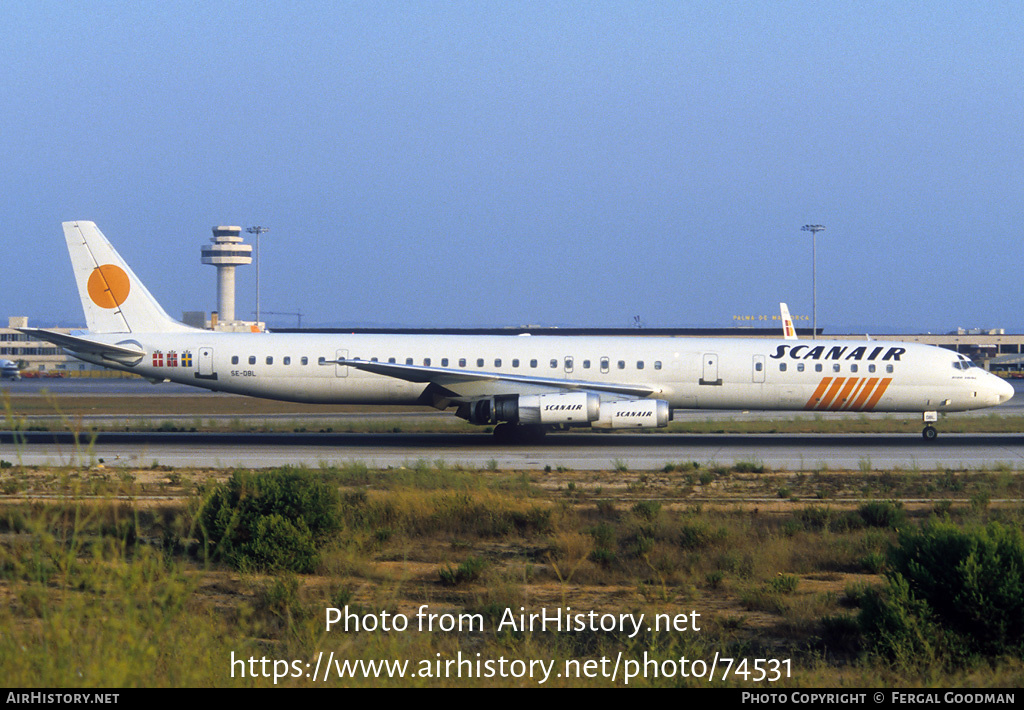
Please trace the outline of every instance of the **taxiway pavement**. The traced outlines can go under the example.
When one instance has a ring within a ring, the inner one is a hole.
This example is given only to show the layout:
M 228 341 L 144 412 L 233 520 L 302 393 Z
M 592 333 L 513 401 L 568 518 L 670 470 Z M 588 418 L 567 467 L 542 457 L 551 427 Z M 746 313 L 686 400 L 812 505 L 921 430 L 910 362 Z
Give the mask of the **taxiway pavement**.
M 953 434 L 941 431 L 938 440 L 926 443 L 918 434 L 859 434 L 843 435 L 787 434 L 737 435 L 601 433 L 554 433 L 537 445 L 502 445 L 485 433 L 453 434 L 225 433 L 101 433 L 93 440 L 68 434 L 34 433 L 17 437 L 0 432 L 0 459 L 20 465 L 104 464 L 108 466 L 144 467 L 159 464 L 180 467 L 219 467 L 338 466 L 357 461 L 375 468 L 409 467 L 423 461 L 473 469 L 532 470 L 562 467 L 586 470 L 657 470 L 670 463 L 695 461 L 703 465 L 755 462 L 776 470 L 893 470 L 976 469 L 1001 467 L 1024 468 L 1024 434 Z M 91 394 L 170 396 L 196 393 L 194 388 L 171 385 L 154 386 L 139 380 L 25 380 L 3 383 L 3 391 L 21 394 L 45 390 L 61 394 Z M 720 412 L 702 411 L 676 411 L 677 419 L 774 419 L 809 416 L 803 413 Z M 418 412 L 378 414 L 371 411 L 363 414 L 325 415 L 281 415 L 277 418 L 395 418 L 451 417 L 446 413 Z M 1024 414 L 1024 381 L 1014 381 L 1018 393 L 1009 403 L 977 414 L 1009 416 Z M 115 428 L 118 418 L 83 417 L 86 424 Z M 825 413 L 823 419 L 849 415 Z M 160 422 L 174 418 L 154 415 Z M 133 416 L 123 419 L 133 422 L 143 417 Z
M 146 467 L 157 465 L 211 468 L 236 467 L 254 468 L 299 465 L 311 467 L 340 466 L 359 461 L 373 468 L 398 468 L 438 462 L 467 469 L 532 470 L 562 467 L 583 470 L 660 470 L 668 463 L 697 462 L 703 465 L 734 465 L 739 462 L 760 463 L 773 470 L 914 470 L 1022 468 L 1024 464 L 1024 434 L 942 434 L 936 441 L 926 442 L 917 435 L 841 435 L 790 434 L 736 435 L 554 433 L 538 445 L 502 445 L 486 434 L 368 434 L 130 433 L 100 434 L 92 441 L 67 435 L 40 432 L 19 435 L 17 442 L 10 434 L 0 435 L 0 459 L 23 465 L 90 465 L 102 462 L 105 466 Z

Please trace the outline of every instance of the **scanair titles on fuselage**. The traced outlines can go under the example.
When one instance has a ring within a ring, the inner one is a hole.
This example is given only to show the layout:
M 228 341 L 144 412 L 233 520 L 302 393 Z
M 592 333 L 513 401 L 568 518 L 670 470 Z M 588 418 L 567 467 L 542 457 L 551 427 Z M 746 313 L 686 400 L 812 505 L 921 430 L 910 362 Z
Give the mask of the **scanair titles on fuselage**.
M 217 391 L 303 403 L 424 404 L 449 410 L 475 424 L 495 426 L 495 435 L 508 440 L 533 438 L 550 430 L 577 427 L 628 429 L 666 427 L 674 409 L 798 410 L 866 412 L 914 412 L 922 414 L 925 438 L 934 438 L 937 413 L 987 408 L 1009 400 L 1013 387 L 955 352 L 923 344 L 876 341 L 798 341 L 785 308 L 786 339 L 744 338 L 477 335 L 228 333 L 192 328 L 169 317 L 92 221 L 73 221 L 63 226 L 89 332 L 67 336 L 38 328 L 21 331 L 57 344 L 81 360 L 160 381 L 173 381 Z

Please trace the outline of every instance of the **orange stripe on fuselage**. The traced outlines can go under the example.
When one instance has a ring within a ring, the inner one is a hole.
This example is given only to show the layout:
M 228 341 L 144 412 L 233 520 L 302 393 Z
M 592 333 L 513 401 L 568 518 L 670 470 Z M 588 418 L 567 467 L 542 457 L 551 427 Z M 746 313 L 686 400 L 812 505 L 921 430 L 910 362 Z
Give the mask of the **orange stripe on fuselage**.
M 860 391 L 850 408 L 851 410 L 858 411 L 860 410 L 869 397 L 879 381 L 879 378 L 868 378 L 864 386 Z
M 854 388 L 861 380 L 861 378 L 849 378 L 845 386 L 840 394 L 832 404 L 830 409 L 834 410 L 838 410 L 842 408 L 846 402 L 849 395 Z
M 840 377 L 834 379 L 831 386 L 821 401 L 817 408 L 820 409 L 827 409 L 838 393 L 844 383 L 846 382 L 847 378 Z
M 877 405 L 893 378 L 840 378 L 824 377 L 812 395 L 804 405 L 804 409 L 864 411 L 870 411 Z
M 844 405 L 844 409 L 851 410 L 854 408 L 854 404 L 862 394 L 868 381 L 868 378 L 859 378 L 858 383 L 854 390 L 851 392 L 846 404 Z
M 876 405 L 892 381 L 892 378 L 883 378 L 873 394 L 868 401 L 864 408 L 867 411 L 871 411 Z
M 824 377 L 819 384 L 819 385 L 807 402 L 805 404 L 804 409 L 813 409 L 816 407 L 822 396 L 832 379 L 831 377 Z

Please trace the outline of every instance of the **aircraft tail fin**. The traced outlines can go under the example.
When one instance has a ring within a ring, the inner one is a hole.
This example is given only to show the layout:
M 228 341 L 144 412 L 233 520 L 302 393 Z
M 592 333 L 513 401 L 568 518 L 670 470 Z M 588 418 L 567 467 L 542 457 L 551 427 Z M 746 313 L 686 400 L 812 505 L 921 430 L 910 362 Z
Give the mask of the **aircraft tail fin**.
M 783 327 L 784 339 L 789 340 L 794 340 L 798 339 L 793 321 L 786 303 L 780 303 L 781 316 L 783 323 Z
M 87 221 L 71 221 L 62 223 L 74 273 L 89 330 L 95 333 L 162 332 L 195 330 L 170 317 L 162 308 L 93 222 Z

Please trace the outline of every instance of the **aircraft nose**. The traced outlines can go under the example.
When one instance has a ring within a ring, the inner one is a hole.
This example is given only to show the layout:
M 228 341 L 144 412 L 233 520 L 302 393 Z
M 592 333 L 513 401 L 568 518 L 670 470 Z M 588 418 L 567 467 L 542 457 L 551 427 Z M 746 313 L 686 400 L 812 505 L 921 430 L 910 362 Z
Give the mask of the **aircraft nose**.
M 994 400 L 995 404 L 1000 405 L 1011 400 L 1016 392 L 1013 385 L 1005 379 L 989 373 L 989 396 Z
M 995 385 L 995 390 L 999 405 L 1000 404 L 1007 402 L 1014 396 L 1015 392 L 1014 388 L 1011 383 L 998 377 L 998 381 Z

